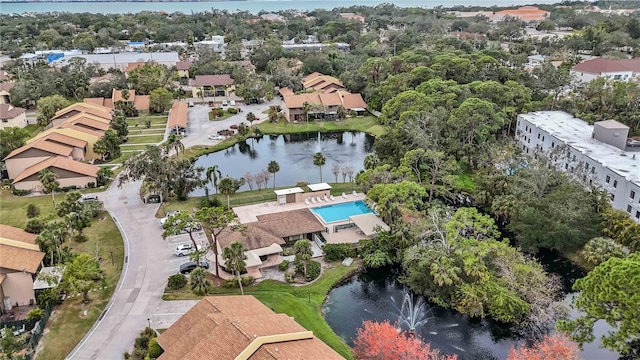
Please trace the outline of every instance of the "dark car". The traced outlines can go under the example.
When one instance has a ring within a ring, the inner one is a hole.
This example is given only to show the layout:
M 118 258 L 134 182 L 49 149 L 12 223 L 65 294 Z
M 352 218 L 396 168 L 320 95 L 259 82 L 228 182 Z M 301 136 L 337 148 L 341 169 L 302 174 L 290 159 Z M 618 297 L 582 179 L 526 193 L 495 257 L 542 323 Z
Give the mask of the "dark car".
M 238 129 L 238 126 L 234 124 L 235 125 L 231 125 L 230 128 L 231 129 L 235 129 L 233 130 Z
M 181 265 L 180 266 L 180 273 L 185 274 L 187 274 L 193 271 L 196 267 L 196 263 L 194 261 L 190 261 Z M 200 260 L 200 267 L 207 269 L 209 268 L 209 263 L 203 260 Z

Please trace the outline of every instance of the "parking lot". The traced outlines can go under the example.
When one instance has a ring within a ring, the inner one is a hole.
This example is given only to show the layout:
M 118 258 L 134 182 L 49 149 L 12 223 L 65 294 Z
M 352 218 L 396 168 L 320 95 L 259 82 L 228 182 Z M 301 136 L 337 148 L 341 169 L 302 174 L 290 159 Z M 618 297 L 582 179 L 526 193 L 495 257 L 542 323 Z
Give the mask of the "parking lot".
M 175 274 L 179 273 L 179 266 L 190 261 L 189 256 L 179 256 L 175 255 L 175 251 L 177 246 L 181 244 L 192 244 L 188 234 L 187 233 L 168 237 L 165 240 L 167 249 L 167 253 L 169 258 L 169 274 Z M 199 231 L 192 234 L 197 245 L 205 247 L 209 245 L 205 235 L 203 231 Z

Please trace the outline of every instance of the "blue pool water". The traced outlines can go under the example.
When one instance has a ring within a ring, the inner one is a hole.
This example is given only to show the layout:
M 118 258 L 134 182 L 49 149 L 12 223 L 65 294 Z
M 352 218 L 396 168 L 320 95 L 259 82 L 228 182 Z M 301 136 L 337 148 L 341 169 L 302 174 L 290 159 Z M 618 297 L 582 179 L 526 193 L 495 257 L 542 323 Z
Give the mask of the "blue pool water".
M 363 201 L 356 201 L 344 203 L 313 208 L 310 210 L 318 215 L 327 223 L 348 220 L 350 216 L 371 213 L 375 212 L 367 206 Z

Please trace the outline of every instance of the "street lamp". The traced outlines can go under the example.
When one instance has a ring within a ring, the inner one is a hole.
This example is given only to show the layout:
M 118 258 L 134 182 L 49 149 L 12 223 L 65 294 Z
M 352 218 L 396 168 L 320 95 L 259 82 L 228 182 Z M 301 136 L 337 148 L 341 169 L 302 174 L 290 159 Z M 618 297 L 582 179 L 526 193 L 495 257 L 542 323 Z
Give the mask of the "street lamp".
M 147 318 L 148 323 L 148 327 L 151 328 L 150 319 L 151 318 Z

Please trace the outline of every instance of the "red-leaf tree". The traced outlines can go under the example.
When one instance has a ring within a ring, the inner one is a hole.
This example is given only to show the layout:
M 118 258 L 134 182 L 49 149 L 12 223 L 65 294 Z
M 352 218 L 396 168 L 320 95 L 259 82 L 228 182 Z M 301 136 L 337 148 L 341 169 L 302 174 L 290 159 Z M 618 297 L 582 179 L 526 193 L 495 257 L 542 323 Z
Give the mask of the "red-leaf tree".
M 519 347 L 518 349 L 512 348 L 508 355 L 507 360 L 581 360 L 577 353 L 579 352 L 578 345 L 561 334 L 556 334 L 551 336 L 546 336 L 542 341 L 534 343 L 531 347 Z
M 440 355 L 438 349 L 431 349 L 430 344 L 423 342 L 416 334 L 405 332 L 401 332 L 387 321 L 381 323 L 370 321 L 364 321 L 362 326 L 358 331 L 357 338 L 354 343 L 354 351 L 356 358 L 364 360 L 456 360 L 458 356 L 452 355 Z

